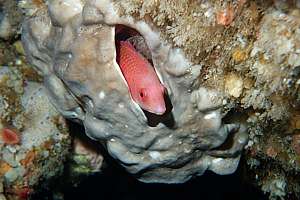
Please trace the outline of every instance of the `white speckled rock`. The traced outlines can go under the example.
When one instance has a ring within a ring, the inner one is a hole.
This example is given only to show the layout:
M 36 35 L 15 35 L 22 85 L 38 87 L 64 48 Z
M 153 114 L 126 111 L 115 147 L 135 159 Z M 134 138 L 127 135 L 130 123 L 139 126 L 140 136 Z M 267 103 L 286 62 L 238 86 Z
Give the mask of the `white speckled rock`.
M 62 164 L 68 155 L 71 145 L 66 122 L 49 101 L 46 94 L 46 89 L 40 83 L 32 81 L 28 81 L 25 76 L 21 72 L 20 67 L 10 66 L 11 67 L 0 66 L 0 86 L 1 88 L 0 101 L 5 102 L 0 104 L 0 163 L 1 167 L 0 174 L 0 197 L 2 192 L 8 199 L 18 199 L 18 196 L 24 188 L 28 190 L 28 194 L 32 192 L 35 187 L 42 181 L 45 183 L 54 177 L 59 176 L 63 169 Z M 9 143 L 2 137 L 4 133 L 4 128 L 9 129 L 14 133 L 18 141 L 14 143 Z M 24 68 L 32 73 L 33 69 L 24 67 Z
M 240 157 L 240 153 L 248 139 L 245 129 L 238 124 L 222 124 L 222 117 L 220 112 L 223 96 L 212 89 L 202 88 L 192 88 L 201 70 L 201 65 L 193 65 L 184 55 L 180 49 L 174 48 L 160 37 L 160 33 L 150 21 L 137 20 L 130 16 L 120 16 L 118 2 L 94 0 L 88 0 L 84 2 L 74 1 L 63 6 L 58 6 L 61 1 L 51 1 L 47 10 L 41 10 L 33 17 L 27 20 L 23 25 L 23 31 L 22 38 L 29 61 L 33 64 L 43 73 L 46 87 L 54 104 L 64 116 L 81 122 L 85 127 L 87 135 L 96 140 L 102 141 L 110 154 L 131 173 L 135 174 L 138 179 L 145 182 L 153 182 L 176 183 L 184 182 L 196 175 L 201 175 L 207 170 L 211 170 L 219 174 L 226 174 L 233 173 L 237 167 Z M 122 24 L 135 29 L 143 36 L 152 56 L 154 66 L 161 80 L 167 89 L 170 101 L 169 112 L 161 116 L 146 115 L 132 100 L 116 60 L 115 41 L 115 24 Z M 225 143 L 228 135 L 233 138 L 233 144 L 226 149 L 218 150 L 221 145 Z
M 0 17 L 0 38 L 7 39 L 12 35 L 12 30 L 11 25 L 9 21 L 7 16 L 2 16 L 4 17 Z

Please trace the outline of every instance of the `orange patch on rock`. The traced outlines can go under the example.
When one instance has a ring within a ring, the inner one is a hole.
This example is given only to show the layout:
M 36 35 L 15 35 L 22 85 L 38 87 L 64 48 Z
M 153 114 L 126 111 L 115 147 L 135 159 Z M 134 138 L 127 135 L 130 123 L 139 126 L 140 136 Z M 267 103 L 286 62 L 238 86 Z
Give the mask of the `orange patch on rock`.
M 44 5 L 44 2 L 41 0 L 35 0 L 31 1 L 34 2 L 32 3 L 38 7 L 40 7 Z
M 21 164 L 26 167 L 27 166 L 32 163 L 36 156 L 36 153 L 33 149 L 32 151 L 29 151 L 26 156 L 25 158 L 20 161 Z
M 0 161 L 0 176 L 2 176 L 6 173 L 11 170 L 12 167 L 7 163 L 3 161 Z
M 296 153 L 298 155 L 300 155 L 300 134 L 295 134 L 297 135 L 293 135 L 292 140 L 292 141 L 291 145 L 293 149 Z
M 18 194 L 18 195 L 21 200 L 25 200 L 29 199 L 29 196 L 31 192 L 32 194 L 32 190 L 28 187 L 23 187 L 25 188 L 20 189 L 17 194 Z
M 230 25 L 234 18 L 234 9 L 231 5 L 229 6 L 225 9 L 218 12 L 216 17 L 217 21 L 217 24 L 224 25 L 222 26 L 226 26 Z
M 15 130 L 11 128 L 4 128 L 0 130 L 1 136 L 2 139 L 5 144 L 13 145 L 21 143 L 20 142 L 20 138 L 16 130 Z
M 269 146 L 266 151 L 266 154 L 270 157 L 275 158 L 277 156 L 278 152 L 271 146 Z
M 44 142 L 43 147 L 48 150 L 52 148 L 53 146 L 53 141 L 51 140 L 46 141 Z
M 33 192 L 33 189 L 30 188 L 26 185 L 15 185 L 15 186 L 7 188 L 6 191 L 7 194 L 11 194 L 14 198 L 14 199 L 21 200 L 27 200 L 29 199 L 29 195 Z
M 296 113 L 298 114 L 295 114 L 292 116 L 290 121 L 291 129 L 296 130 L 300 130 L 300 114 Z

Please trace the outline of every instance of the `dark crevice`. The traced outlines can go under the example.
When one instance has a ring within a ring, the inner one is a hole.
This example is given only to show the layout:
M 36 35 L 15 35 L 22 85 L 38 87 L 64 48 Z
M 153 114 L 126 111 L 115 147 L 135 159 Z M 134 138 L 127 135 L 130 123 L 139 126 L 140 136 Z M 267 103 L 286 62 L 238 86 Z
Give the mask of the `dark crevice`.
M 136 30 L 127 26 L 119 24 L 118 23 L 115 27 L 115 33 L 116 31 L 115 37 L 116 41 L 124 41 L 130 38 L 130 37 L 137 36 L 141 36 L 141 34 Z
M 252 199 L 267 200 L 267 196 L 262 193 L 261 191 L 244 181 L 243 174 L 245 173 L 243 168 L 241 166 L 233 175 L 225 175 L 223 176 L 217 175 L 211 172 L 207 172 L 200 177 L 195 178 L 183 184 L 173 184 L 141 183 L 123 170 L 117 169 L 112 166 L 106 169 L 105 173 L 92 176 L 85 180 L 76 187 L 70 187 L 64 191 L 65 200 L 74 199 L 82 199 L 93 200 L 97 199 L 114 200 L 116 199 L 121 200 L 138 200 L 142 199 L 146 200 L 161 199 L 165 199 L 180 200 L 184 199 L 195 200 L 201 199 L 220 200 L 226 200 L 239 199 L 248 200 Z
M 167 127 L 171 129 L 174 129 L 176 126 L 174 116 L 172 112 L 173 107 L 170 99 L 168 94 L 165 93 L 164 99 L 166 103 L 166 110 L 165 114 L 161 115 L 157 115 L 143 110 L 146 117 L 147 117 L 148 121 L 148 125 L 152 127 L 154 127 L 158 125 L 160 123 L 162 123 Z

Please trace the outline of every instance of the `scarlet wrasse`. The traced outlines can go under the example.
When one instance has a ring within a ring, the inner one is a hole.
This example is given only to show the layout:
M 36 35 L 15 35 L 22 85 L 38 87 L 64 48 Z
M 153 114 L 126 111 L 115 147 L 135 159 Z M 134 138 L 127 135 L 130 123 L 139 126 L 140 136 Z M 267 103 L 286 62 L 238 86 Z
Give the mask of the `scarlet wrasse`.
M 128 86 L 131 95 L 134 101 L 143 109 L 154 114 L 161 115 L 165 113 L 166 107 L 164 97 L 165 88 L 161 83 L 154 69 L 146 58 L 143 57 L 140 53 L 136 51 L 132 44 L 127 41 L 118 41 L 117 44 L 118 47 L 117 60 Z

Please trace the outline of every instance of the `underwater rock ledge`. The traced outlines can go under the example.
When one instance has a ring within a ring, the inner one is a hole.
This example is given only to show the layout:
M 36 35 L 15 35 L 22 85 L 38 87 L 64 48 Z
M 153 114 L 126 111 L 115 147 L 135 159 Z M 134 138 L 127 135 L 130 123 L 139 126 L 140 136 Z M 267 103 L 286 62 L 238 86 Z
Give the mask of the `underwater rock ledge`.
M 71 140 L 65 120 L 56 110 L 49 101 L 46 95 L 46 91 L 39 81 L 40 77 L 32 68 L 28 66 L 19 58 L 16 65 L 14 63 L 8 66 L 0 66 L 0 129 L 0 180 L 1 190 L 0 199 L 28 199 L 30 194 L 34 192 L 38 184 L 43 181 L 46 183 L 62 173 L 64 166 L 60 164 L 68 158 Z
M 63 1 L 50 1 L 48 6 L 40 10 L 23 24 L 22 40 L 24 44 L 28 60 L 33 64 L 43 73 L 45 85 L 54 104 L 65 117 L 74 119 L 81 122 L 85 127 L 88 136 L 103 143 L 112 157 L 119 161 L 129 172 L 135 174 L 138 179 L 145 182 L 153 182 L 176 183 L 185 182 L 193 176 L 203 174 L 207 169 L 219 174 L 229 174 L 234 172 L 239 162 L 240 153 L 247 141 L 247 136 L 245 126 L 239 123 L 223 124 L 221 110 L 224 95 L 215 90 L 202 87 L 194 87 L 202 66 L 193 64 L 186 57 L 180 48 L 172 47 L 172 44 L 160 37 L 160 31 L 149 21 L 135 18 L 129 15 L 121 15 L 122 3 L 107 1 L 71 1 L 67 3 Z M 115 25 L 123 25 L 137 31 L 144 39 L 151 53 L 152 62 L 157 73 L 166 89 L 171 104 L 168 112 L 161 116 L 149 116 L 144 112 L 132 101 L 122 74 L 116 61 L 115 38 Z M 224 149 L 217 149 L 225 143 L 228 135 L 234 141 Z
M 249 175 L 253 174 L 253 180 L 273 197 L 285 197 L 290 193 L 299 193 L 299 185 L 290 173 L 299 174 L 300 74 L 299 3 L 294 1 L 180 1 L 157 0 L 141 1 L 130 0 L 114 1 L 105 0 L 69 1 L 53 0 L 44 5 L 40 5 L 34 14 L 23 23 L 22 38 L 28 60 L 44 75 L 44 83 L 53 104 L 64 116 L 84 125 L 88 136 L 100 142 L 116 160 L 141 181 L 148 182 L 181 183 L 210 170 L 220 174 L 229 174 L 235 171 L 242 151 L 246 145 L 246 157 L 249 170 Z M 131 42 L 136 42 L 141 49 L 141 53 L 148 54 L 161 81 L 166 87 L 170 106 L 167 113 L 162 116 L 152 116 L 142 110 L 132 100 L 116 59 L 116 28 L 119 24 L 138 32 L 144 42 L 129 38 Z M 270 176 L 266 175 L 266 171 L 270 172 Z

